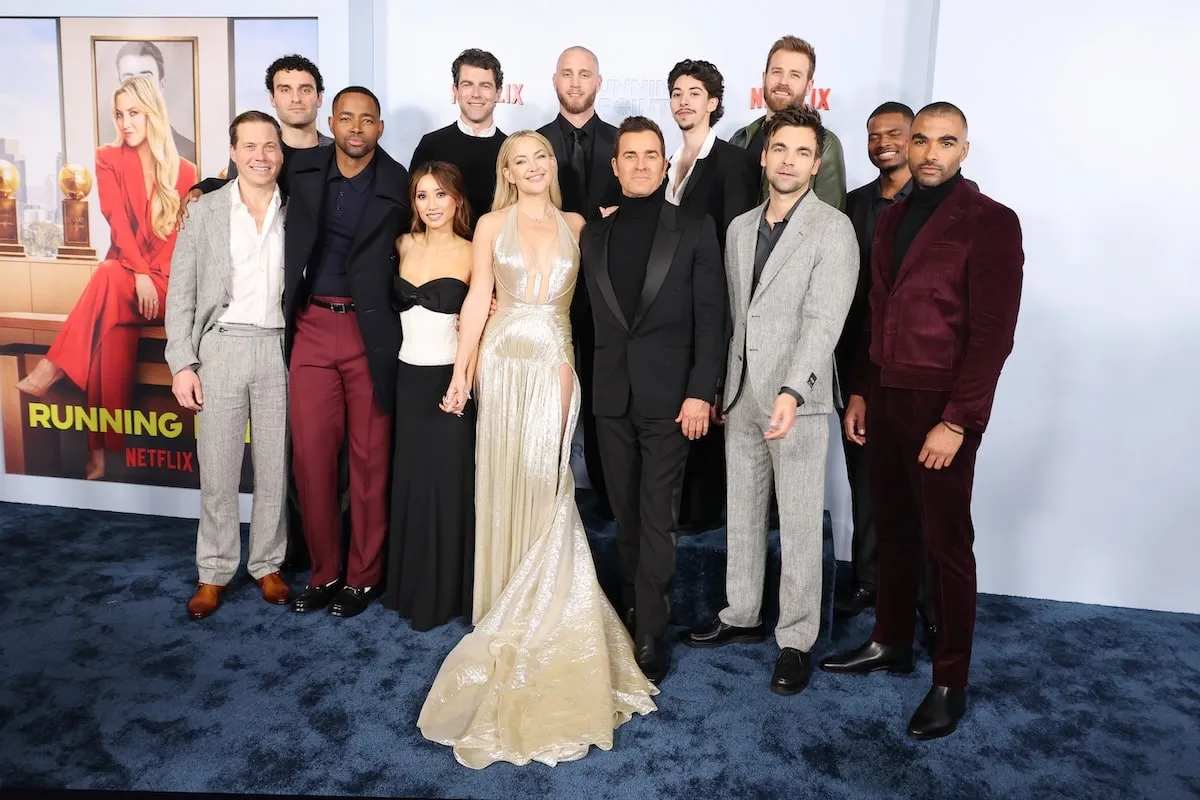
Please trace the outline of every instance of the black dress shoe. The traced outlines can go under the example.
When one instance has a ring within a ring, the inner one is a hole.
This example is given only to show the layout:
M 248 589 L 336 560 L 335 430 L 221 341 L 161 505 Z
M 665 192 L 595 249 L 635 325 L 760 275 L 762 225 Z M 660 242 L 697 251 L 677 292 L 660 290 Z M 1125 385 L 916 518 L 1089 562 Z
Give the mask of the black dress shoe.
M 377 586 L 367 587 L 355 587 L 345 586 L 330 603 L 329 612 L 332 616 L 343 618 L 353 617 L 363 612 L 367 607 L 381 592 L 381 587 Z
M 777 660 L 770 683 L 771 692 L 781 695 L 792 695 L 803 691 L 809 683 L 812 673 L 812 663 L 810 654 L 793 648 L 783 648 Z
M 325 608 L 342 587 L 342 579 L 336 579 L 324 585 L 309 586 L 291 603 L 291 610 L 300 613 L 305 613 L 320 610 Z
M 876 600 L 876 593 L 874 589 L 859 584 L 852 591 L 836 596 L 834 603 L 834 615 L 838 618 L 852 618 L 868 608 L 873 608 Z
M 917 739 L 926 740 L 947 736 L 955 730 L 958 722 L 965 713 L 966 703 L 966 690 L 961 688 L 957 689 L 943 686 L 933 686 L 911 718 L 908 729 L 909 735 Z
M 650 681 L 656 685 L 666 676 L 668 669 L 668 661 L 665 649 L 661 638 L 654 636 L 644 636 L 639 641 L 639 645 L 636 652 L 636 660 L 639 667 Z
M 854 650 L 827 657 L 820 662 L 821 669 L 836 673 L 865 674 L 876 671 L 885 670 L 891 673 L 910 673 L 914 670 L 912 647 L 902 649 L 890 647 L 868 640 L 865 644 Z
M 685 645 L 698 648 L 708 648 L 717 647 L 733 643 L 761 643 L 765 640 L 764 630 L 761 624 L 753 627 L 737 627 L 726 624 L 718 617 L 712 622 L 705 626 L 699 626 L 682 635 L 681 640 Z

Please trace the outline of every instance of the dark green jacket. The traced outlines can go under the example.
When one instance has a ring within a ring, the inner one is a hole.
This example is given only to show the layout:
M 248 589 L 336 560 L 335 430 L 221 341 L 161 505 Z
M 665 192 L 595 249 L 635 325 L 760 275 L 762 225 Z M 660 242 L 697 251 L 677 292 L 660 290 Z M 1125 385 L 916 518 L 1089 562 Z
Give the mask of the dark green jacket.
M 812 187 L 817 196 L 826 203 L 844 211 L 846 196 L 846 179 L 843 149 L 839 139 L 832 131 L 827 128 L 825 134 L 822 148 L 821 165 L 812 183 Z M 728 140 L 730 144 L 746 149 L 759 131 L 765 120 L 765 115 L 734 133 Z M 760 186 L 759 202 L 765 201 L 769 193 L 764 174 Z M 747 154 L 756 166 L 759 162 L 759 153 Z

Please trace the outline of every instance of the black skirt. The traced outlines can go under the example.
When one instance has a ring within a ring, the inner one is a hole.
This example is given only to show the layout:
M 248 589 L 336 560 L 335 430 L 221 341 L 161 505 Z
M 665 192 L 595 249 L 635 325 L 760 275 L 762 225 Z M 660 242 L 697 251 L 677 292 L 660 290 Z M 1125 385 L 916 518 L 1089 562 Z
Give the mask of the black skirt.
M 386 587 L 383 604 L 409 620 L 414 630 L 428 630 L 460 616 L 470 624 L 473 591 L 475 434 L 476 416 L 474 401 L 468 401 L 462 417 L 443 412 L 438 406 L 451 380 L 453 365 L 415 366 L 400 362 L 398 371 L 391 508 Z

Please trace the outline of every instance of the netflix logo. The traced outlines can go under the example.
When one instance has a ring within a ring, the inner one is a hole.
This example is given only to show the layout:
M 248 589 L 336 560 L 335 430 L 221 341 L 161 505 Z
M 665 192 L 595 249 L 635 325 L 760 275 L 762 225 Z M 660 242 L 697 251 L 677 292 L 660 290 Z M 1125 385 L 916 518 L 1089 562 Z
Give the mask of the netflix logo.
M 830 111 L 829 98 L 832 88 L 822 88 L 814 87 L 804 105 L 810 108 L 820 111 Z M 761 86 L 750 89 L 749 109 L 755 110 L 765 108 L 763 88 Z

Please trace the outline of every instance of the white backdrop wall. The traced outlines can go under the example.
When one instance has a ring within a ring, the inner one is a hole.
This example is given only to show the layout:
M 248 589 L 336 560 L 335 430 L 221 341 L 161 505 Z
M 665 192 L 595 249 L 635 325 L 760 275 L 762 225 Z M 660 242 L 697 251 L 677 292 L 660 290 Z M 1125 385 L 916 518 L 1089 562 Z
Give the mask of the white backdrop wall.
M 1075 0 L 1014 0 L 1003 7 L 949 2 L 941 5 L 933 95 L 961 106 L 969 119 L 972 148 L 964 169 L 988 194 L 1017 210 L 1025 234 L 1026 272 L 1016 345 L 1000 383 L 992 422 L 980 452 L 974 502 L 980 591 L 1200 613 L 1197 469 L 1200 423 L 1195 413 L 1200 359 L 1200 251 L 1195 232 L 1195 193 L 1200 177 L 1190 135 L 1200 123 L 1194 98 L 1197 72 L 1192 54 L 1200 26 L 1200 6 L 1168 0 L 1147 0 L 1136 7 L 1114 0 L 1087 3 L 1084 14 Z

